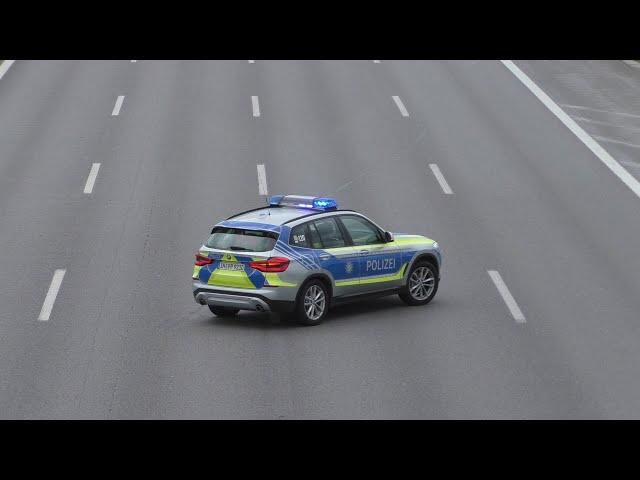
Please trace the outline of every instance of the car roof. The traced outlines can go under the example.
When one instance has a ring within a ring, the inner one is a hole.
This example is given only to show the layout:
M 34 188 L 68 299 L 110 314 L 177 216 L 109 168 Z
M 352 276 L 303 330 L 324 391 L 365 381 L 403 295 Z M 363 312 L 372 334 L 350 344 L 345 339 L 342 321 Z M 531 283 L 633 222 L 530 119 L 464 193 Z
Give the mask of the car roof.
M 314 215 L 338 212 L 345 210 L 337 210 L 329 211 L 315 210 L 307 208 L 283 207 L 264 207 L 247 211 L 228 218 L 224 223 L 229 224 L 235 222 L 262 224 L 266 226 L 279 226 L 298 218 Z
M 315 213 L 324 213 L 319 211 L 315 211 L 310 209 L 290 207 L 265 207 L 241 213 L 227 219 L 230 221 L 261 223 L 268 225 L 281 225 L 293 219 L 303 216 Z

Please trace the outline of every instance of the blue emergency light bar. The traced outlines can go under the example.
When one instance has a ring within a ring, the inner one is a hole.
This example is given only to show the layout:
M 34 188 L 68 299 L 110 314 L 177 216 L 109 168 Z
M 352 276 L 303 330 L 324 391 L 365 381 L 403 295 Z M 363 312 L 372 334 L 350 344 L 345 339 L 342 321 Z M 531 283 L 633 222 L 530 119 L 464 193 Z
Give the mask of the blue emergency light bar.
M 332 198 L 292 195 L 275 195 L 270 197 L 269 202 L 269 206 L 284 206 L 302 208 L 307 208 L 317 210 L 328 211 L 337 209 L 338 205 L 336 200 Z

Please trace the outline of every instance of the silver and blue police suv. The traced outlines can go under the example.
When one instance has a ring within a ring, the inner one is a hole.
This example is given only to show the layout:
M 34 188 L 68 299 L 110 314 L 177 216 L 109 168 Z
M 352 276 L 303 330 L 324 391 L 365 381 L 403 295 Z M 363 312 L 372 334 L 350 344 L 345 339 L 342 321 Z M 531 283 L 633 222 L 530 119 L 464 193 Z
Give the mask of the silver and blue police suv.
M 208 240 L 197 253 L 193 274 L 193 292 L 196 302 L 208 306 L 216 316 L 234 315 L 240 310 L 291 312 L 301 324 L 316 325 L 322 321 L 331 305 L 373 296 L 397 294 L 409 305 L 424 305 L 432 300 L 438 288 L 442 262 L 442 254 L 437 242 L 423 236 L 388 233 L 362 214 L 349 210 L 338 210 L 335 199 L 288 195 L 271 196 L 268 206 L 241 213 L 215 225 Z

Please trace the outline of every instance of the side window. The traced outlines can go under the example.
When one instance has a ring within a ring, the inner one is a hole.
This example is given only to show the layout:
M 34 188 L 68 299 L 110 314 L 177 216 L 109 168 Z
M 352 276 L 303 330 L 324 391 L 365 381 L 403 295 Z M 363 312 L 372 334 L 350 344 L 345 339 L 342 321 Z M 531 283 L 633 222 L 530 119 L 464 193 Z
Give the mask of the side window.
M 289 244 L 293 246 L 309 248 L 310 244 L 307 234 L 307 224 L 305 223 L 292 228 L 289 239 Z
M 327 217 L 315 221 L 314 223 L 321 240 L 324 248 L 337 248 L 346 246 L 345 240 L 341 232 L 335 219 L 331 217 Z
M 309 239 L 311 247 L 315 249 L 319 249 L 323 248 L 322 242 L 320 238 L 320 236 L 313 222 L 308 224 L 309 228 Z
M 341 216 L 340 219 L 351 237 L 355 246 L 369 245 L 373 244 L 384 243 L 377 228 L 364 218 L 356 216 Z

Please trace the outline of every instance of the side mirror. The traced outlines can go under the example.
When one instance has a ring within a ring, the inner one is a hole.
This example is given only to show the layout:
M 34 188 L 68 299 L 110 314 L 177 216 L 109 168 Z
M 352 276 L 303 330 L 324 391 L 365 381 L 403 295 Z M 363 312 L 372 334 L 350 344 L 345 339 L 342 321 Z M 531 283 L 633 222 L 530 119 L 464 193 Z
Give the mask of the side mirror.
M 395 241 L 392 233 L 387 231 L 385 231 L 384 236 L 385 234 L 385 239 L 387 243 Z

